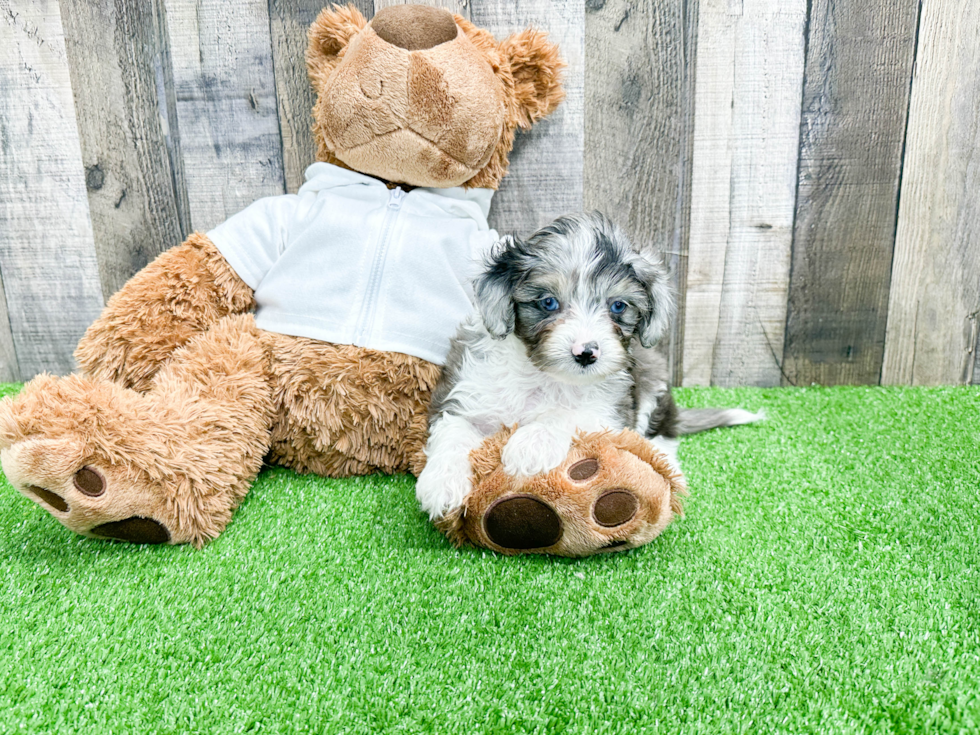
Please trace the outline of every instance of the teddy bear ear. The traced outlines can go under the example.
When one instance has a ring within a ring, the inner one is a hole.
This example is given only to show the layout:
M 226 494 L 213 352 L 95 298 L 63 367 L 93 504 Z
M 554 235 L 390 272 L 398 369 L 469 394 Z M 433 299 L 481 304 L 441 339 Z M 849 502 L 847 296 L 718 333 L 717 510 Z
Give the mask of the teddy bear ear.
M 332 70 L 338 61 L 341 53 L 348 45 L 353 37 L 367 25 L 366 19 L 353 4 L 343 6 L 333 5 L 322 10 L 308 31 L 308 45 L 306 55 L 306 60 L 309 73 L 312 79 L 322 70 Z
M 528 28 L 503 40 L 498 47 L 501 56 L 509 61 L 514 84 L 514 101 L 518 114 L 518 124 L 525 129 L 552 112 L 565 97 L 561 76 L 566 64 L 561 58 L 557 46 L 547 40 L 546 34 L 534 28 Z

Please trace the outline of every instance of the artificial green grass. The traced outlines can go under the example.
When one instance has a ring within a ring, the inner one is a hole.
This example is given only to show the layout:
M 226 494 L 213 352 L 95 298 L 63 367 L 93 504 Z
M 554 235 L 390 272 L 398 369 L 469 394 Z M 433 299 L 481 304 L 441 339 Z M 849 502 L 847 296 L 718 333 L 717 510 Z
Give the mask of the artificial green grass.
M 909 389 L 678 389 L 681 404 L 766 408 L 770 419 L 762 425 L 710 432 L 683 440 L 681 457 L 691 488 L 686 517 L 641 550 L 580 560 L 534 557 L 508 558 L 478 550 L 454 550 L 417 511 L 410 478 L 376 476 L 338 482 L 277 469 L 264 471 L 224 535 L 200 552 L 186 547 L 142 547 L 78 538 L 3 482 L 0 494 L 0 732 L 161 733 L 322 732 L 488 733 L 978 732 L 980 724 L 980 390 L 975 388 Z

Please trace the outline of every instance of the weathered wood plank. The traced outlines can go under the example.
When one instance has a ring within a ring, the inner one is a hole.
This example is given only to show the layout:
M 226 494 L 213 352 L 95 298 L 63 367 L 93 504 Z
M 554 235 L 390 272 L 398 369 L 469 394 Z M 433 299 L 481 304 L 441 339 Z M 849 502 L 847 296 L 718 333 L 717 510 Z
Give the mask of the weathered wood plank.
M 881 374 L 899 184 L 918 18 L 917 3 L 894 3 L 889 0 L 812 0 L 802 110 L 800 165 L 784 360 L 785 383 L 798 384 L 878 384 Z
M 635 242 L 648 244 L 662 251 L 671 269 L 679 306 L 667 348 L 675 380 L 680 380 L 682 324 L 689 234 L 691 145 L 693 141 L 694 96 L 693 91 L 697 0 L 671 4 L 650 4 L 633 0 L 587 0 L 585 22 L 585 89 L 584 208 L 601 210 L 624 228 Z
M 74 366 L 72 350 L 88 325 L 97 317 L 103 305 L 102 289 L 96 260 L 61 19 L 57 0 L 0 0 L 0 205 L 0 262 L 10 328 L 22 379 L 27 379 L 42 371 L 68 373 Z M 9 355 L 9 345 L 0 351 Z
M 6 297 L 3 286 L 2 277 L 0 277 L 0 382 L 16 382 L 22 380 L 20 368 L 17 358 L 7 307 Z
M 976 338 L 973 350 L 973 362 L 972 385 L 980 385 L 980 310 L 971 316 L 973 330 L 976 334 Z
M 529 233 L 559 215 L 581 210 L 583 202 L 584 78 L 584 5 L 570 0 L 482 0 L 472 7 L 471 18 L 475 24 L 488 30 L 499 40 L 530 25 L 546 30 L 551 41 L 557 43 L 568 66 L 564 76 L 566 99 L 553 114 L 526 133 L 519 132 L 510 159 L 510 170 L 494 198 L 490 219 L 491 225 L 501 232 Z
M 923 5 L 911 99 L 881 383 L 922 385 L 968 383 L 974 378 L 977 316 L 980 308 L 980 127 L 980 5 L 973 0 L 933 0 Z
M 687 385 L 776 385 L 780 383 L 796 178 L 804 47 L 806 0 L 701 0 L 699 13 L 692 190 L 692 213 L 684 333 L 683 382 Z
M 732 151 L 735 72 L 735 30 L 739 19 L 737 15 L 729 16 L 726 6 L 717 0 L 700 0 L 698 29 L 699 53 L 696 59 L 695 116 L 692 181 L 691 230 L 688 255 L 688 279 L 686 285 L 682 380 L 683 385 L 710 385 L 726 254 L 729 235 L 729 212 L 731 205 Z
M 270 0 L 271 37 L 280 128 L 282 137 L 286 190 L 294 194 L 304 181 L 304 171 L 315 159 L 315 146 L 312 135 L 312 110 L 315 103 L 315 94 L 309 82 L 305 61 L 308 28 L 325 6 L 324 0 Z M 366 18 L 370 19 L 374 11 L 373 0 L 360 0 L 354 4 Z
M 268 3 L 260 0 L 232 3 L 215 0 L 165 0 L 166 20 L 169 33 L 180 147 L 192 228 L 205 231 L 261 197 L 285 193 L 282 144 L 279 128 L 272 57 Z
M 178 213 L 173 174 L 168 158 L 157 84 L 157 70 L 162 68 L 161 32 L 153 3 L 132 3 L 121 0 L 60 0 L 90 210 L 104 298 L 108 298 L 159 253 L 179 243 L 185 236 Z
M 374 0 L 374 8 L 375 12 L 385 7 L 389 7 L 394 5 L 409 4 L 427 5 L 437 7 L 443 7 L 468 19 L 470 18 L 470 10 L 471 0 Z M 365 14 L 370 20 L 371 13 Z

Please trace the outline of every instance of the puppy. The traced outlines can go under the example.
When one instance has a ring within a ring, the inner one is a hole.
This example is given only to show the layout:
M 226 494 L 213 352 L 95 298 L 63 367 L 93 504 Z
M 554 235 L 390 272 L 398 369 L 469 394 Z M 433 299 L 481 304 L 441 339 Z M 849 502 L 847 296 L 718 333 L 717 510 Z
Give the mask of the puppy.
M 426 467 L 418 478 L 416 493 L 423 509 L 435 520 L 459 506 L 471 489 L 469 453 L 503 426 L 519 425 L 501 452 L 504 470 L 515 476 L 530 476 L 553 469 L 565 459 L 577 431 L 634 429 L 666 453 L 675 467 L 678 435 L 756 421 L 762 417 L 742 410 L 678 410 L 669 391 L 666 360 L 652 348 L 668 330 L 674 304 L 667 271 L 660 256 L 633 246 L 621 230 L 600 213 L 563 216 L 524 240 L 506 237 L 491 251 L 485 272 L 473 283 L 479 313 L 460 325 L 431 404 Z

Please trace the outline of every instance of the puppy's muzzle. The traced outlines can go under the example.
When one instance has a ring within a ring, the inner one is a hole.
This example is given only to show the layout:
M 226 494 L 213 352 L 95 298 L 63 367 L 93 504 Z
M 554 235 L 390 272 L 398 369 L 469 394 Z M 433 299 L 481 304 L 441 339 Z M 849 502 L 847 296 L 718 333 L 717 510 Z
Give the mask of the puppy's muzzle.
M 572 346 L 571 351 L 574 358 L 577 363 L 583 366 L 591 365 L 597 361 L 601 353 L 598 343 L 593 341 L 583 344 L 577 343 Z

